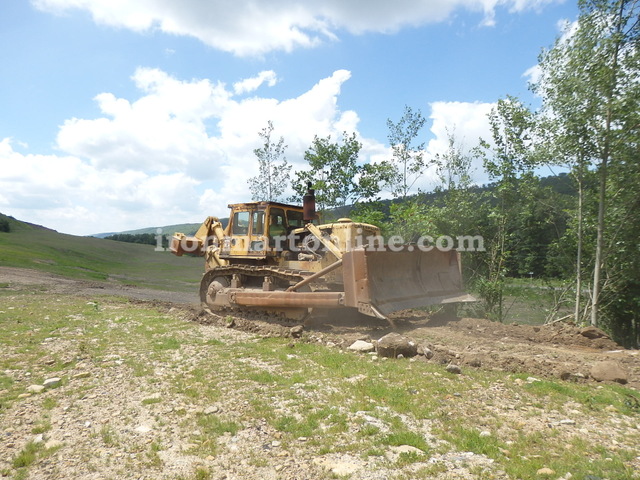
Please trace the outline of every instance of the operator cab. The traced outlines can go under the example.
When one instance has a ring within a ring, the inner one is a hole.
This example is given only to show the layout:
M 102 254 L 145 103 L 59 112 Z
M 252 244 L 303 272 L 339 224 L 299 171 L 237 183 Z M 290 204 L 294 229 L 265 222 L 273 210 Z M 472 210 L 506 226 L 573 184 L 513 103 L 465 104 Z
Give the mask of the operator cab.
M 220 258 L 236 258 L 259 259 L 278 255 L 289 248 L 289 241 L 287 237 L 292 231 L 305 225 L 302 207 L 273 202 L 250 202 L 228 205 L 231 210 L 229 223 L 225 232 L 225 237 L 220 254 Z

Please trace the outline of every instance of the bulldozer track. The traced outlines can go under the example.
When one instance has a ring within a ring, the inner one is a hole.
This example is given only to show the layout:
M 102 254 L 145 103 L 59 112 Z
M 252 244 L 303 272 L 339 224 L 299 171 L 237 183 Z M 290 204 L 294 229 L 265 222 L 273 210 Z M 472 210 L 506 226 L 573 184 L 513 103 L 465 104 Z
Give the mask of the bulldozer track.
M 206 272 L 202 278 L 200 288 L 200 298 L 202 302 L 206 302 L 206 294 L 209 285 L 214 278 L 221 276 L 230 277 L 234 275 L 242 275 L 255 278 L 264 278 L 269 276 L 282 281 L 296 283 L 313 274 L 313 272 L 304 270 L 291 269 L 273 266 L 237 265 L 230 265 L 226 266 L 219 266 Z

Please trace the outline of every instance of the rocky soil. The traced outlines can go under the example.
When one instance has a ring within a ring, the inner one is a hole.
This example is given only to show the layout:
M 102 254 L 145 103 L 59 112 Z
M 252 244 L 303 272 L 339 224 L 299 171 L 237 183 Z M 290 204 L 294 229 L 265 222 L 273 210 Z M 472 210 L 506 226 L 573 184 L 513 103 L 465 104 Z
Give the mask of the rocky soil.
M 46 446 L 53 454 L 30 468 L 28 478 L 41 479 L 169 478 L 258 479 L 308 479 L 327 478 L 376 479 L 411 478 L 411 466 L 404 470 L 401 478 L 392 466 L 402 455 L 417 454 L 406 445 L 389 448 L 382 457 L 364 457 L 354 454 L 321 454 L 303 437 L 288 443 L 268 422 L 258 420 L 221 436 L 216 455 L 193 455 L 193 437 L 199 433 L 196 420 L 208 416 L 241 419 L 248 405 L 236 402 L 234 391 L 224 392 L 219 401 L 195 406 L 172 393 L 171 380 L 176 371 L 186 371 L 203 355 L 202 351 L 181 348 L 169 364 L 152 364 L 156 380 L 153 385 L 133 373 L 124 352 L 96 361 L 82 361 L 65 370 L 63 384 L 31 385 L 26 371 L 8 371 L 11 376 L 25 385 L 25 394 L 8 411 L 0 412 L 0 478 L 19 478 L 9 462 L 28 441 Z M 623 383 L 632 388 L 640 388 L 640 352 L 622 349 L 597 329 L 585 329 L 565 322 L 542 326 L 506 325 L 474 318 L 426 318 L 423 312 L 409 311 L 395 315 L 395 329 L 386 322 L 356 317 L 317 316 L 301 327 L 262 317 L 207 313 L 198 306 L 196 296 L 92 282 L 64 279 L 38 272 L 0 267 L 0 282 L 27 287 L 41 286 L 54 294 L 89 296 L 99 294 L 119 295 L 154 306 L 167 314 L 193 324 L 192 336 L 231 344 L 262 336 L 300 337 L 297 341 L 320 343 L 347 351 L 355 342 L 375 344 L 391 331 L 416 344 L 417 361 L 432 362 L 455 374 L 483 370 L 527 373 L 530 377 L 516 382 L 533 382 L 546 378 L 581 383 L 608 384 Z M 490 416 L 493 409 L 530 429 L 560 430 L 564 442 L 578 434 L 599 438 L 603 444 L 633 449 L 640 434 L 640 419 L 618 415 L 613 408 L 603 420 L 591 421 L 580 405 L 565 405 L 562 410 L 544 410 L 530 404 L 521 404 L 511 396 L 507 387 L 499 382 L 480 394 L 487 402 L 478 412 Z M 431 434 L 428 420 L 416 425 L 435 452 L 427 462 L 438 467 L 430 478 L 509 478 L 490 458 L 469 452 L 438 448 L 444 441 Z M 358 412 L 345 419 L 349 427 L 367 425 L 383 430 L 389 426 L 364 412 Z M 43 414 L 43 398 L 51 398 L 50 425 L 44 433 L 35 433 Z M 539 478 L 571 478 L 571 474 L 556 475 L 553 470 L 540 468 Z M 87 394 L 68 398 L 64 391 L 86 388 Z M 53 343 L 48 347 L 53 355 L 69 346 Z M 640 470 L 640 449 L 632 464 Z M 472 412 L 474 405 L 459 405 Z M 488 430 L 480 436 L 495 434 Z

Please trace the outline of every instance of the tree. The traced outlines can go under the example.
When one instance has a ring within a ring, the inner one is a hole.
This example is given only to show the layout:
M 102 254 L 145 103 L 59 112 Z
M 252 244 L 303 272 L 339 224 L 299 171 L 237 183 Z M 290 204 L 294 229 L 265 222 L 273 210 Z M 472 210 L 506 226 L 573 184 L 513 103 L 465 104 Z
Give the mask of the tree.
M 387 125 L 389 130 L 388 137 L 393 152 L 393 156 L 390 162 L 393 168 L 393 175 L 390 181 L 391 191 L 394 196 L 406 199 L 427 166 L 424 156 L 424 142 L 413 145 L 425 123 L 425 119 L 419 110 L 414 112 L 411 107 L 405 105 L 404 114 L 396 124 L 388 118 Z
M 342 207 L 348 205 L 355 204 L 364 199 L 372 199 L 380 192 L 381 184 L 389 176 L 389 167 L 386 163 L 376 164 L 358 164 L 358 157 L 362 144 L 358 141 L 355 133 L 349 134 L 343 132 L 342 142 L 333 142 L 330 135 L 325 138 L 315 137 L 312 144 L 305 153 L 304 158 L 308 162 L 310 169 L 296 172 L 293 188 L 299 195 L 303 195 L 306 189 L 307 182 L 311 182 L 312 186 L 316 191 L 316 201 L 320 210 Z
M 249 179 L 248 181 L 253 200 L 258 201 L 279 201 L 285 190 L 290 180 L 290 172 L 292 167 L 284 157 L 284 152 L 287 147 L 282 136 L 276 144 L 270 140 L 274 129 L 272 121 L 268 121 L 268 125 L 258 133 L 263 141 L 263 146 L 254 150 L 254 153 L 258 159 L 259 165 L 259 174 Z
M 542 75 L 534 88 L 543 96 L 544 108 L 555 120 L 561 134 L 555 137 L 566 158 L 574 158 L 578 175 L 583 175 L 588 165 L 596 169 L 599 180 L 597 195 L 596 234 L 591 301 L 591 325 L 598 325 L 603 297 L 610 285 L 611 279 L 607 258 L 611 251 L 612 239 L 625 225 L 610 224 L 608 219 L 616 184 L 629 188 L 628 181 L 637 178 L 632 174 L 623 180 L 616 176 L 628 171 L 628 163 L 637 164 L 638 132 L 638 114 L 640 99 L 640 50 L 638 46 L 640 39 L 640 6 L 636 0 L 579 0 L 580 15 L 576 26 L 569 26 L 551 49 L 541 54 L 540 63 Z M 630 157 L 627 151 L 629 145 L 634 152 Z M 623 215 L 617 219 L 634 217 Z M 613 204 L 614 208 L 619 208 L 620 204 Z M 632 275 L 630 271 L 622 275 Z
M 528 188 L 527 184 L 536 181 L 532 171 L 536 164 L 533 149 L 536 123 L 533 113 L 516 98 L 508 97 L 499 101 L 489 115 L 489 119 L 492 135 L 493 145 L 481 140 L 481 151 L 484 156 L 484 166 L 491 179 L 495 180 L 493 207 L 489 218 L 491 223 L 487 232 L 489 234 L 486 278 L 480 283 L 482 295 L 493 312 L 501 322 L 504 317 L 503 301 L 504 295 L 504 280 L 506 276 L 514 242 L 514 233 L 513 222 L 518 216 L 518 211 L 527 198 L 522 194 L 532 192 L 535 188 Z

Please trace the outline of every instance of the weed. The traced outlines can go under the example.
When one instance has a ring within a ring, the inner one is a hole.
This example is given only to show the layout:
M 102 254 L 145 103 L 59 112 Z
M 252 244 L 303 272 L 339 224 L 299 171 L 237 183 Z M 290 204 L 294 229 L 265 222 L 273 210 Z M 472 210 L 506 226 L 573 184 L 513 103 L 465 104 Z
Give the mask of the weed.
M 408 430 L 400 431 L 389 434 L 381 440 L 383 444 L 394 446 L 408 445 L 419 449 L 425 452 L 429 452 L 429 447 L 422 435 Z
M 175 350 L 180 348 L 180 344 L 179 340 L 173 337 L 164 337 L 161 341 L 154 344 L 154 350 L 158 351 L 171 350 Z
M 105 424 L 100 431 L 100 435 L 104 444 L 110 447 L 116 446 L 118 443 L 117 439 L 117 435 L 111 427 Z
M 31 432 L 34 434 L 41 434 L 51 430 L 52 426 L 50 422 L 47 420 L 38 424 L 32 428 Z
M 37 444 L 32 442 L 28 442 L 25 446 L 16 456 L 12 462 L 13 467 L 17 469 L 24 468 L 28 467 L 36 461 L 38 452 L 43 448 L 42 444 Z
M 404 467 L 404 466 L 423 461 L 428 457 L 424 454 L 421 454 L 417 452 L 401 452 L 395 465 L 398 468 Z
M 52 397 L 45 397 L 42 404 L 43 409 L 47 410 L 51 410 L 56 407 L 58 403 L 56 399 Z
M 211 478 L 211 474 L 209 470 L 206 468 L 202 467 L 198 467 L 194 473 L 194 480 L 208 480 Z

